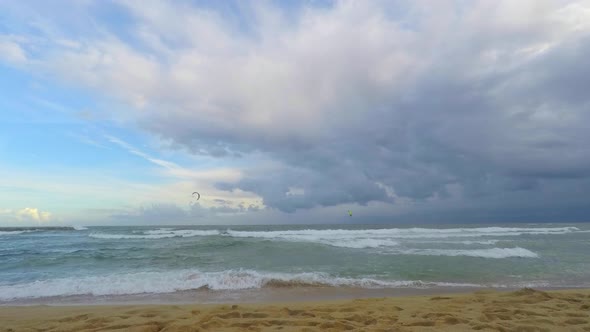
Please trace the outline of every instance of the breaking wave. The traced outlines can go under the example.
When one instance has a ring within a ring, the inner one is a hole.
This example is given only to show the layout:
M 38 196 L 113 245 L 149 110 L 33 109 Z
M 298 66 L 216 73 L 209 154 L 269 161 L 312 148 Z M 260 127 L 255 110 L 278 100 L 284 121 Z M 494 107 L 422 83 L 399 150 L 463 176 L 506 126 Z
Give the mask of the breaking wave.
M 513 248 L 501 248 L 479 249 L 462 250 L 452 249 L 410 249 L 391 252 L 393 254 L 417 255 L 440 256 L 465 256 L 470 257 L 491 258 L 498 259 L 515 257 L 526 258 L 539 258 L 538 254 L 529 250 L 518 247 Z
M 107 233 L 93 232 L 88 235 L 93 238 L 110 240 L 125 239 L 161 239 L 183 237 L 225 236 L 223 237 L 261 239 L 275 241 L 304 242 L 321 244 L 336 247 L 358 249 L 384 249 L 399 248 L 400 242 L 433 243 L 469 245 L 493 245 L 502 240 L 496 239 L 485 239 L 485 237 L 511 237 L 523 235 L 546 235 L 565 234 L 580 231 L 575 227 L 560 227 L 546 228 L 536 227 L 517 228 L 495 227 L 483 227 L 481 228 L 453 228 L 449 229 L 419 228 L 368 229 L 354 230 L 337 229 L 319 230 L 308 229 L 302 230 L 267 231 L 240 231 L 228 229 L 225 231 L 164 228 L 142 231 L 138 234 L 120 233 Z M 445 250 L 441 249 L 393 251 L 389 253 L 406 254 L 483 257 L 490 258 L 523 257 L 538 257 L 535 253 L 522 248 L 489 248 L 474 250 Z
M 234 237 L 248 237 L 274 239 L 299 239 L 306 240 L 339 238 L 355 238 L 359 237 L 372 238 L 386 238 L 409 239 L 422 238 L 426 239 L 435 238 L 483 237 L 486 236 L 508 236 L 554 234 L 565 234 L 579 231 L 578 227 L 536 228 L 515 228 L 493 227 L 487 227 L 483 228 L 454 228 L 448 229 L 414 228 L 372 229 L 358 230 L 346 230 L 342 229 L 324 230 L 314 230 L 310 229 L 302 230 L 272 231 L 240 231 L 228 230 L 227 234 Z
M 197 270 L 181 270 L 162 272 L 145 272 L 74 278 L 64 278 L 38 281 L 20 284 L 0 286 L 0 300 L 5 301 L 28 298 L 37 298 L 61 296 L 86 295 L 95 296 L 170 293 L 181 291 L 201 289 L 220 290 L 237 290 L 267 288 L 302 287 L 348 287 L 371 288 L 415 288 L 444 287 L 480 287 L 480 285 L 464 283 L 430 282 L 414 281 L 387 281 L 368 278 L 349 278 L 335 277 L 325 273 L 300 273 L 296 274 L 259 272 L 252 270 L 231 270 L 219 272 L 201 272 Z
M 580 230 L 575 227 L 543 228 L 515 228 L 487 227 L 485 228 L 465 228 L 443 229 L 417 228 L 409 228 L 350 230 L 337 229 L 333 230 L 311 230 L 265 231 L 240 231 L 228 230 L 223 235 L 239 238 L 253 238 L 299 242 L 308 242 L 317 243 L 339 247 L 358 248 L 371 248 L 394 247 L 399 245 L 399 241 L 406 241 L 414 239 L 425 240 L 429 239 L 433 242 L 439 242 L 469 245 L 477 244 L 486 245 L 492 245 L 500 240 L 473 240 L 449 241 L 445 239 L 468 238 L 493 237 L 528 235 L 547 235 L 571 233 Z M 484 253 L 480 255 L 488 255 Z
M 139 235 L 131 234 L 121 234 L 99 233 L 93 233 L 89 234 L 89 237 L 100 239 L 161 239 L 166 238 L 185 237 L 208 236 L 214 235 L 218 235 L 221 233 L 216 230 L 183 230 L 161 229 L 156 230 L 146 231 Z
M 0 236 L 12 235 L 16 235 L 29 232 L 31 231 L 0 231 Z

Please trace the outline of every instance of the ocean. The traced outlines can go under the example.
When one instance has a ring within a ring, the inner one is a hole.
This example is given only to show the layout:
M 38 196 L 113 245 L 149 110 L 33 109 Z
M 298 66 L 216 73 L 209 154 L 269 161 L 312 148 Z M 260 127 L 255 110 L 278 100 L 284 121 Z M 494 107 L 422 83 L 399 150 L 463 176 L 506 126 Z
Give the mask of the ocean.
M 429 225 L 425 226 L 353 225 L 212 226 L 83 227 L 48 229 L 0 229 L 0 304 L 31 304 L 75 302 L 96 303 L 129 299 L 148 302 L 160 299 L 200 302 L 214 302 L 229 298 L 238 299 L 279 290 L 287 289 L 294 294 L 301 290 L 351 290 L 387 294 L 403 290 L 503 288 L 563 288 L 590 287 L 590 224 L 515 224 L 511 225 Z

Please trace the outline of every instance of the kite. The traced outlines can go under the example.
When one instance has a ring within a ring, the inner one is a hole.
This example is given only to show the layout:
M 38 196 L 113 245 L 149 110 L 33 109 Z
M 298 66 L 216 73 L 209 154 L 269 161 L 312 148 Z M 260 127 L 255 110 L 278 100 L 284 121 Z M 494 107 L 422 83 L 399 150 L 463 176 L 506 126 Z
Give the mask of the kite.
M 193 192 L 192 195 L 192 200 L 190 204 L 190 205 L 194 205 L 200 198 L 200 193 L 196 192 Z

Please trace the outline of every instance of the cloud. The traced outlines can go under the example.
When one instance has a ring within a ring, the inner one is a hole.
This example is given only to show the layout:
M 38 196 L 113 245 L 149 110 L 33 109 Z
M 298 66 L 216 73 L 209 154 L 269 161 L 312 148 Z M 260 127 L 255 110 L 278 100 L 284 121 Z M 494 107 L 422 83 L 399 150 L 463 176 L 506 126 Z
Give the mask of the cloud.
M 94 139 L 89 137 L 88 135 L 73 133 L 72 132 L 67 134 L 70 137 L 82 143 L 103 149 L 109 149 L 107 146 Z
M 115 114 L 170 144 L 195 154 L 228 159 L 256 154 L 268 162 L 218 177 L 217 190 L 241 190 L 261 196 L 265 206 L 286 212 L 332 206 L 409 201 L 449 211 L 480 205 L 497 212 L 518 202 L 527 212 L 536 206 L 562 207 L 589 194 L 590 151 L 587 147 L 590 97 L 585 88 L 590 85 L 590 3 L 586 1 L 524 1 L 418 2 L 338 1 L 324 7 L 302 5 L 292 12 L 264 2 L 243 5 L 241 30 L 224 12 L 196 7 L 183 3 L 126 1 L 118 8 L 131 16 L 124 37 L 109 32 L 92 39 L 75 40 L 76 48 L 56 43 L 38 56 L 36 69 L 50 72 L 70 83 L 79 84 L 127 105 L 125 114 Z M 200 176 L 176 164 L 150 156 L 113 137 L 110 141 L 178 176 Z M 293 195 L 292 187 L 303 194 Z
M 241 217 L 247 212 L 256 212 L 261 211 L 259 207 L 252 204 L 247 207 L 243 201 L 236 207 L 232 207 L 232 204 L 225 204 L 214 206 L 206 207 L 198 203 L 191 205 L 188 209 L 184 209 L 175 204 L 163 203 L 158 203 L 142 206 L 138 208 L 111 214 L 107 218 L 106 223 L 123 224 L 150 224 L 161 225 L 202 224 L 212 224 L 214 220 L 218 220 L 224 217 L 239 223 L 242 222 Z
M 241 173 L 239 169 L 225 168 L 220 168 L 200 170 L 194 170 L 183 167 L 173 162 L 156 158 L 140 150 L 128 143 L 120 139 L 113 136 L 107 135 L 106 138 L 111 142 L 121 147 L 132 154 L 140 157 L 150 162 L 151 163 L 166 169 L 168 175 L 180 178 L 190 179 L 197 181 L 221 181 L 225 180 L 230 181 L 238 181 L 241 177 Z
M 20 65 L 25 64 L 28 60 L 27 54 L 19 42 L 19 38 L 15 38 L 14 36 L 6 36 L 0 35 L 0 60 L 16 65 Z
M 0 209 L 0 217 L 2 218 L 2 222 L 8 223 L 21 224 L 37 224 L 47 223 L 53 220 L 52 214 L 49 212 L 40 210 L 37 208 L 26 207 L 21 209 L 16 210 L 12 209 Z
M 178 182 L 167 190 L 188 193 L 192 193 L 197 187 L 199 192 L 204 193 L 203 201 L 207 205 L 215 205 L 216 201 L 231 202 L 238 205 L 238 201 L 248 200 L 250 204 L 259 205 L 254 202 L 258 197 L 251 193 L 246 193 L 241 190 L 234 190 L 230 193 L 220 191 L 215 188 L 214 184 L 221 181 L 227 181 L 232 182 L 239 181 L 242 177 L 242 171 L 236 168 L 224 167 L 201 169 L 191 169 L 179 165 L 170 161 L 156 158 L 140 150 L 128 143 L 118 138 L 108 135 L 107 139 L 132 154 L 140 157 L 151 163 L 164 169 L 164 176 L 172 178 Z
M 130 153 L 138 156 L 154 164 L 167 169 L 178 169 L 181 167 L 176 164 L 172 162 L 155 158 L 137 149 L 131 145 L 118 138 L 108 135 L 105 137 L 111 142 L 121 147 L 126 150 Z
M 36 208 L 25 208 L 15 212 L 16 217 L 19 221 L 23 221 L 46 222 L 50 221 L 51 217 L 51 213 L 45 211 L 41 211 Z

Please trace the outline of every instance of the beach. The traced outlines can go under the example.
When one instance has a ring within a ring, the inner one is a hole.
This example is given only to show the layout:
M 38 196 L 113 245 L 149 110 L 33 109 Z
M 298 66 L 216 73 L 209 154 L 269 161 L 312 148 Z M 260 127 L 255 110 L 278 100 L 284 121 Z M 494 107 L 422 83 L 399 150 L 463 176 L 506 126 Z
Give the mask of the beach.
M 64 229 L 9 229 L 0 234 L 4 246 L 0 250 L 0 331 L 373 331 L 561 331 L 590 331 L 590 226 L 586 224 L 466 225 L 407 227 L 392 225 L 316 225 L 234 226 L 229 227 L 197 226 L 91 227 Z
M 0 307 L 0 331 L 223 331 L 474 331 L 590 331 L 590 289 L 547 291 L 524 288 L 517 291 L 484 290 L 459 294 L 407 296 L 326 301 L 291 301 L 264 303 L 189 304 L 177 305 L 97 305 L 61 306 L 12 306 Z

